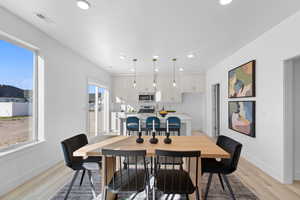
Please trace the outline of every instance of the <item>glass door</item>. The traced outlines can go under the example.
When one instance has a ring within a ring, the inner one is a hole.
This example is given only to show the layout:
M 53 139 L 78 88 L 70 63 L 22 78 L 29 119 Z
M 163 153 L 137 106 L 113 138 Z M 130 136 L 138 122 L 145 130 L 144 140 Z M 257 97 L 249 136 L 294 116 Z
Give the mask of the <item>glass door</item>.
M 98 85 L 94 84 L 89 84 L 88 87 L 88 134 L 90 137 L 94 136 L 101 135 L 108 132 L 109 126 L 109 93 L 107 89 Z

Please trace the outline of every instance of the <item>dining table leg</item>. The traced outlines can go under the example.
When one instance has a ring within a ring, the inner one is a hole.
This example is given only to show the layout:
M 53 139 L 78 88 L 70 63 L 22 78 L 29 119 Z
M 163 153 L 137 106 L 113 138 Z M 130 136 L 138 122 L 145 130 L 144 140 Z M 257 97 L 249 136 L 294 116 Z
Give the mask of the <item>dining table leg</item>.
M 102 169 L 100 172 L 101 175 L 102 173 L 102 182 L 101 187 L 103 188 L 100 188 L 102 192 L 102 200 L 114 200 L 116 196 L 116 195 L 106 190 L 105 187 L 109 182 L 112 178 L 116 169 L 116 158 L 114 157 L 107 157 L 103 156 L 102 159 Z

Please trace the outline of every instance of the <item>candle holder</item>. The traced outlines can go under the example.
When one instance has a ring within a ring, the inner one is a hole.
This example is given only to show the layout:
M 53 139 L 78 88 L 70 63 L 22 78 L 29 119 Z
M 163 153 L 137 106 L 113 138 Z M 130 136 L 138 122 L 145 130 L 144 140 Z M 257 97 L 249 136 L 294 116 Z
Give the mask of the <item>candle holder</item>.
M 158 139 L 155 137 L 155 133 L 153 130 L 152 134 L 152 138 L 149 140 L 151 144 L 157 144 L 158 143 Z
M 172 142 L 173 141 L 169 138 L 170 136 L 170 132 L 167 132 L 166 134 L 166 138 L 164 139 L 164 143 L 167 144 L 171 144 Z
M 136 142 L 140 144 L 144 142 L 144 139 L 140 136 L 142 136 L 142 132 L 140 131 L 138 134 L 138 139 L 137 137 Z

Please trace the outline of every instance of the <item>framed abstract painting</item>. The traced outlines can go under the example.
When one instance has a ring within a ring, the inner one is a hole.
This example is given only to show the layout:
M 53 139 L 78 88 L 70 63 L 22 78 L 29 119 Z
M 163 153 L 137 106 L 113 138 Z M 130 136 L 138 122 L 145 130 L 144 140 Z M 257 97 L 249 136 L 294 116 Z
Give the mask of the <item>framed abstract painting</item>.
M 229 124 L 229 129 L 231 129 L 238 132 L 246 135 L 251 137 L 255 137 L 255 101 L 231 101 L 229 102 L 228 103 L 228 108 L 229 114 L 228 112 Z
M 229 71 L 228 76 L 228 94 L 229 98 L 238 98 L 251 97 L 255 97 L 255 72 L 256 62 L 257 61 L 253 60 Z

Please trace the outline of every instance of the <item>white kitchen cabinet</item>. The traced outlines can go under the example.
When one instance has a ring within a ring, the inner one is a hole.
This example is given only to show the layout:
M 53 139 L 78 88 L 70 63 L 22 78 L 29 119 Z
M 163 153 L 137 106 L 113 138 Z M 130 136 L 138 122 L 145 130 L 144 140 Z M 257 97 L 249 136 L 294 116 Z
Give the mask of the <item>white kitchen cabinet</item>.
M 201 93 L 205 91 L 205 76 L 202 74 L 181 74 L 176 76 L 176 80 L 177 86 L 173 88 L 172 82 L 172 78 L 168 75 L 159 75 L 157 78 L 157 92 L 159 92 L 159 102 L 166 103 L 182 103 L 182 93 Z M 142 75 L 137 77 L 137 84 L 136 88 L 133 88 L 133 76 L 121 76 L 113 77 L 113 90 L 112 92 L 114 103 L 117 97 L 121 98 L 124 102 L 129 103 L 138 103 L 138 94 L 145 92 L 154 92 L 153 83 L 153 76 L 149 74 L 150 75 Z
M 182 97 L 180 87 L 179 89 L 178 85 L 180 85 L 180 81 L 178 78 L 177 82 L 177 87 L 173 87 L 171 79 L 167 77 L 163 77 L 158 80 L 158 90 L 161 94 L 161 101 L 159 102 L 166 103 L 181 103 L 182 101 Z
M 183 75 L 181 78 L 181 92 L 184 93 L 200 93 L 204 92 L 205 88 L 205 76 L 201 74 L 198 74 L 194 75 Z

